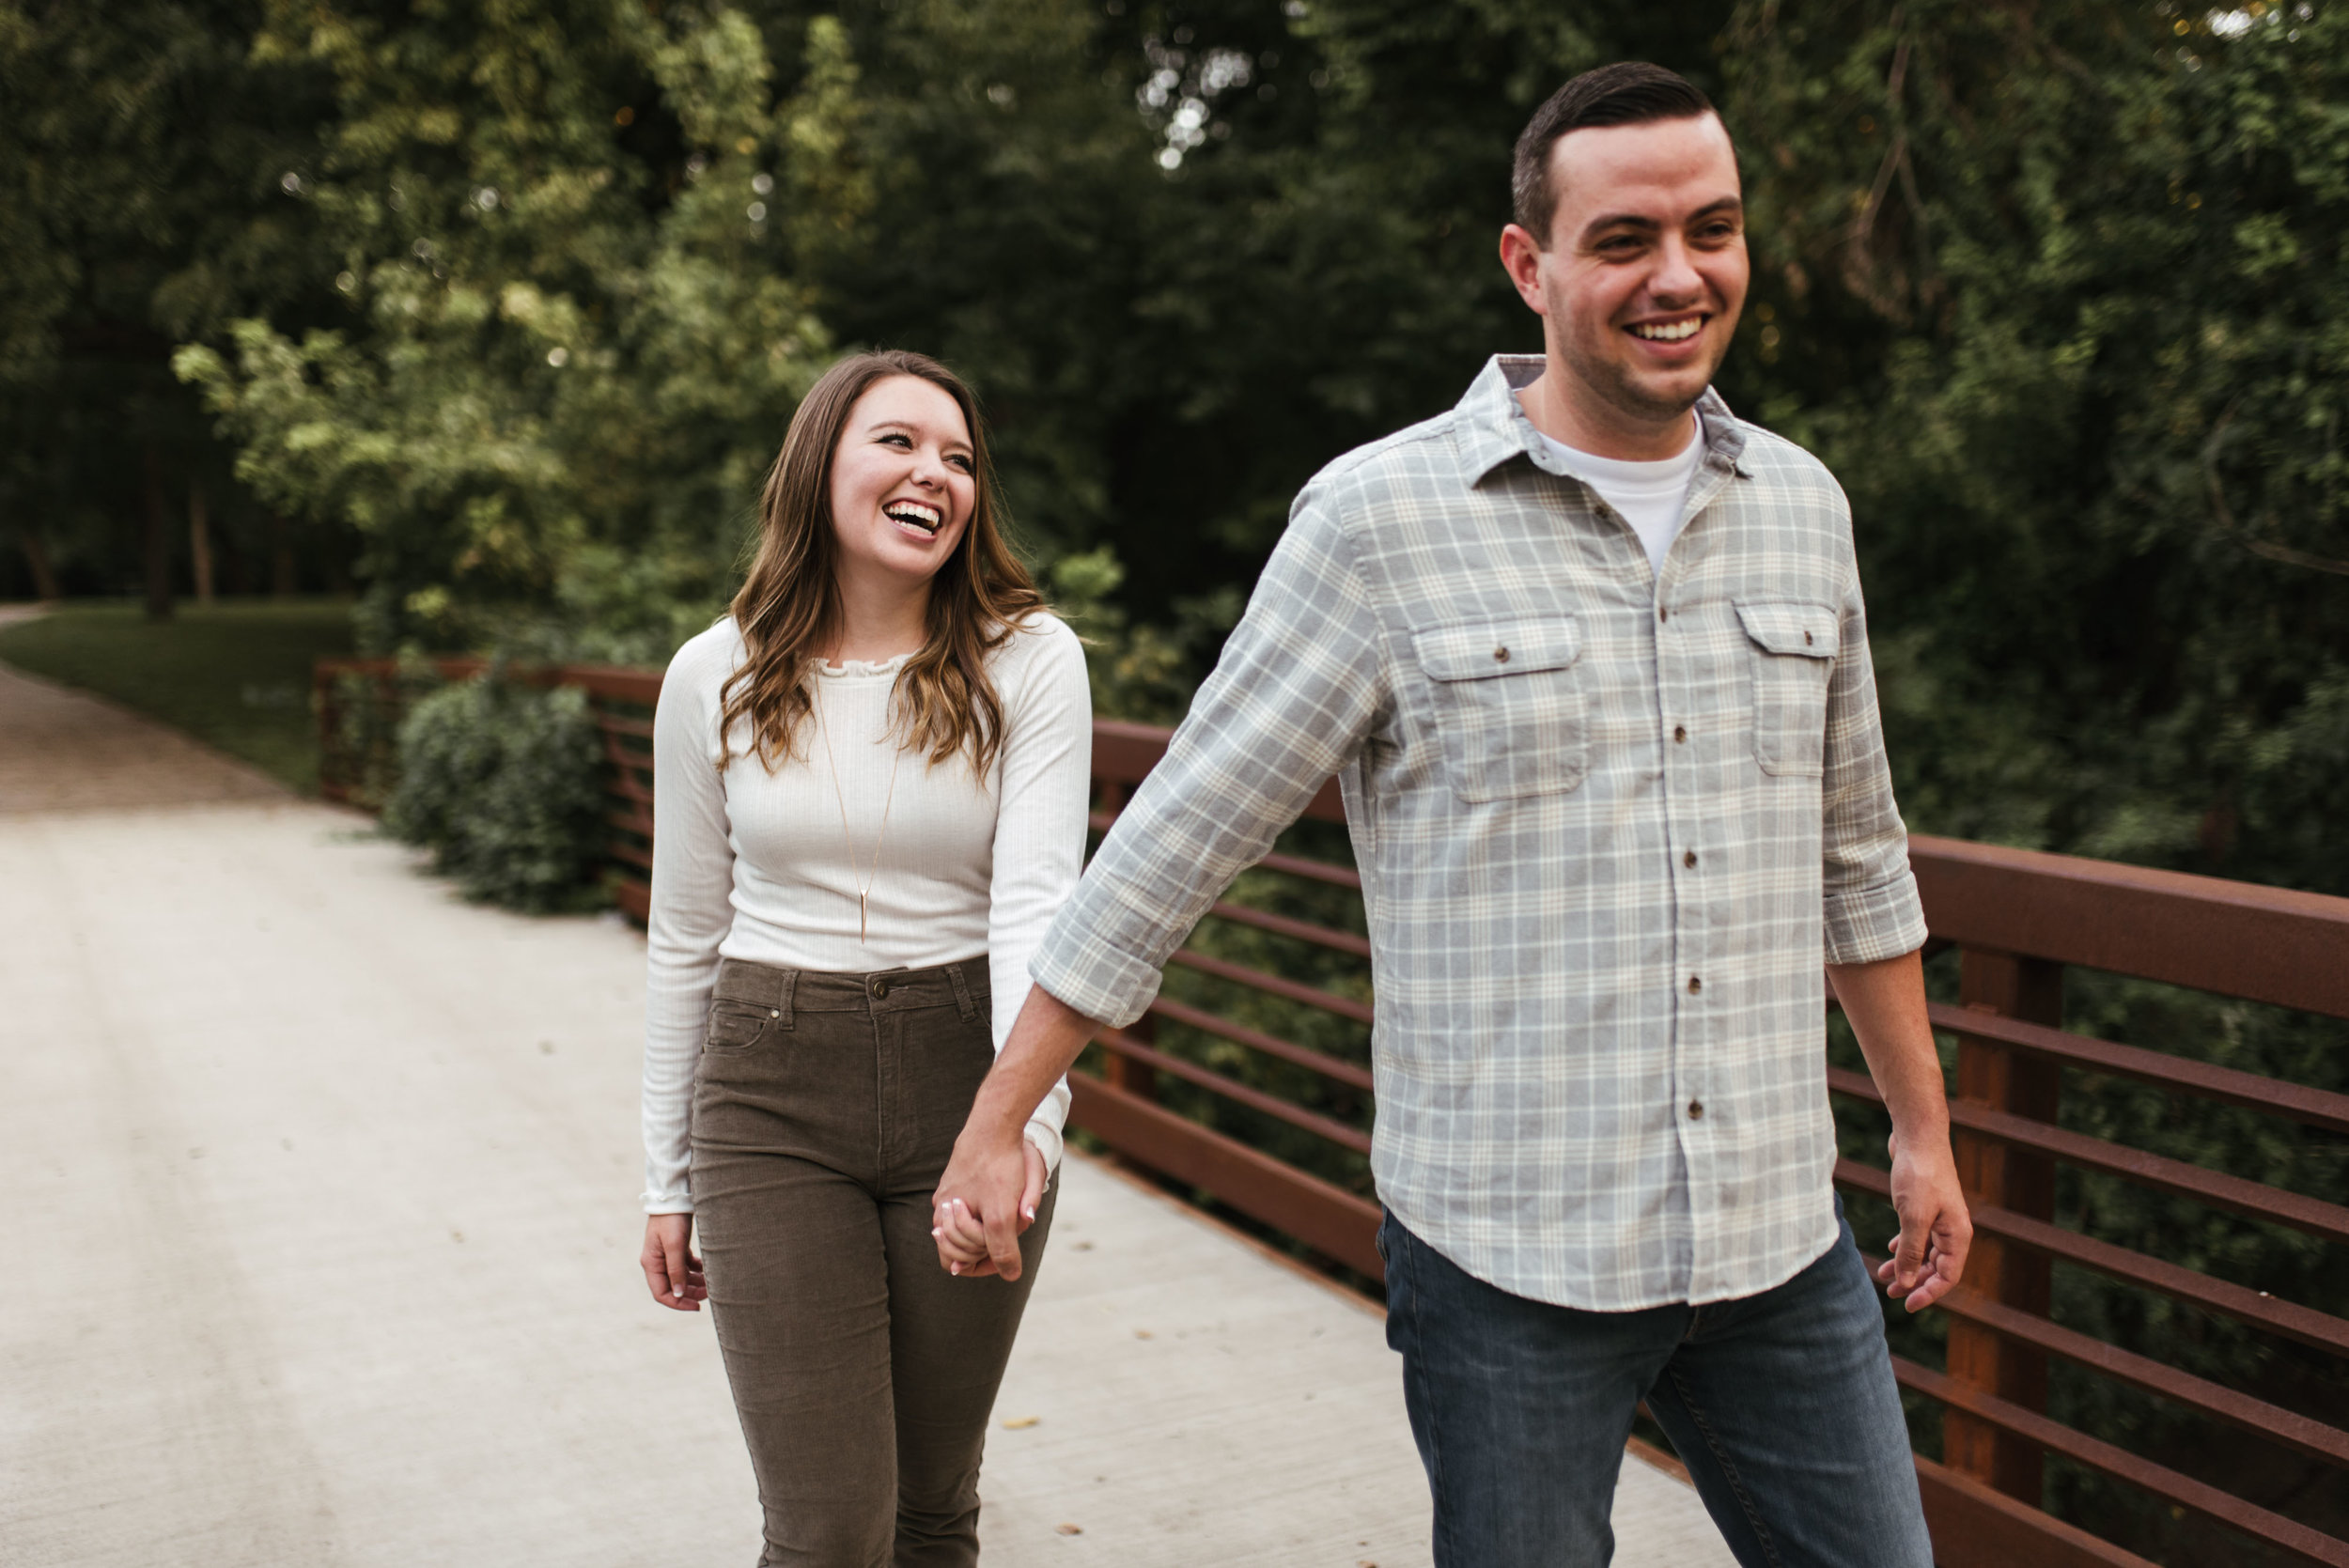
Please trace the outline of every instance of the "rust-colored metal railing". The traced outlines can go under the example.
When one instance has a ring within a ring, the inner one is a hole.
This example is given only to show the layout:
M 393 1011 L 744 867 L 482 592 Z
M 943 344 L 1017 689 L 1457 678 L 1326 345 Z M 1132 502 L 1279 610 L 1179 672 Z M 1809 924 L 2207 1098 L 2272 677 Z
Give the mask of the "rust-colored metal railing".
M 2042 1510 L 2046 1454 L 2121 1481 L 2171 1514 L 2216 1520 L 2243 1549 L 2228 1561 L 2349 1565 L 2349 1542 L 2048 1415 L 2049 1361 L 2149 1394 L 2317 1467 L 2329 1489 L 2349 1467 L 2349 1436 L 2341 1426 L 2084 1333 L 2052 1316 L 2054 1266 L 2081 1269 L 2132 1292 L 2316 1352 L 2335 1373 L 2349 1371 L 2349 1321 L 2323 1305 L 2287 1301 L 2151 1251 L 2122 1246 L 2057 1223 L 2059 1172 L 2088 1173 L 2314 1238 L 2323 1247 L 2349 1244 L 2349 1206 L 2062 1126 L 2065 1073 L 2145 1084 L 2176 1101 L 2242 1108 L 2327 1139 L 2349 1136 L 2349 1096 L 2063 1029 L 2066 968 L 2152 981 L 2337 1019 L 2349 1017 L 2349 900 L 1921 836 L 1910 849 L 1936 951 L 1957 950 L 1958 1001 L 1932 1005 L 1933 1026 L 1956 1043 L 1952 1105 L 1954 1141 L 1978 1234 L 1966 1287 L 1949 1296 L 1945 1368 L 1894 1357 L 1901 1386 L 1940 1409 L 1942 1459 L 1916 1461 L 1942 1568 L 2152 1568 L 2146 1560 Z M 1132 1028 L 1105 1032 L 1073 1081 L 1073 1123 L 1115 1151 L 1375 1281 L 1383 1271 L 1371 1241 L 1379 1214 L 1364 1174 L 1374 1088 L 1367 1063 L 1369 940 L 1345 922 L 1280 912 L 1278 888 L 1298 889 L 1305 905 L 1361 892 L 1351 866 L 1284 852 L 1259 862 L 1255 896 L 1228 895 L 1171 963 L 1169 989 Z M 521 677 L 585 688 L 604 736 L 615 898 L 640 920 L 646 912 L 651 838 L 650 715 L 661 677 L 642 672 L 567 668 Z M 327 794 L 345 799 L 366 759 L 350 756 L 340 706 L 354 683 L 396 703 L 402 674 L 390 661 L 326 660 L 318 677 Z M 1169 731 L 1104 721 L 1095 726 L 1093 828 L 1105 831 L 1164 752 Z M 1268 937 L 1301 969 L 1351 969 L 1356 995 L 1299 978 L 1245 949 Z M 1314 1028 L 1265 1025 L 1263 1002 L 1293 1020 L 1333 1020 L 1352 1052 L 1286 1037 Z M 1846 1107 L 1881 1106 L 1865 1075 L 1824 1064 L 1828 1088 Z M 1889 1199 L 1887 1172 L 1844 1158 L 1834 1174 L 1846 1192 Z M 1309 822 L 1344 821 L 1333 784 L 1308 805 Z M 478 674 L 480 660 L 443 660 L 443 679 Z M 1210 1121 L 1261 1129 L 1239 1137 Z

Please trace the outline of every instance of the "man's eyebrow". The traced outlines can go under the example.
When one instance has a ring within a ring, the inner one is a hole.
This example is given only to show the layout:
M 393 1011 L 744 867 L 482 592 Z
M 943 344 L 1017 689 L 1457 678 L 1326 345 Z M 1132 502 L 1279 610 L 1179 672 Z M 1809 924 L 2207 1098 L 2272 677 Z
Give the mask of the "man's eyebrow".
M 1588 235 L 1610 229 L 1626 228 L 1641 232 L 1657 232 L 1663 225 L 1651 217 L 1635 213 L 1620 213 L 1602 216 L 1588 223 L 1583 232 Z M 1735 195 L 1726 195 L 1707 204 L 1690 214 L 1688 221 L 1695 222 L 1724 214 L 1742 215 L 1742 199 Z

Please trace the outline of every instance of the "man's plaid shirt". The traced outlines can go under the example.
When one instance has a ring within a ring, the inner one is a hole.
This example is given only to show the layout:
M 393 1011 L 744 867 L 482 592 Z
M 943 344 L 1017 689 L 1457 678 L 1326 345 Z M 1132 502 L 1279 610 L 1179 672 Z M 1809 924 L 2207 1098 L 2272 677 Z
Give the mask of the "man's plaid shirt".
M 1219 893 L 1337 772 L 1364 882 L 1376 981 L 1374 1170 L 1380 1198 L 1405 1226 L 1473 1275 L 1519 1296 L 1599 1312 L 1743 1297 L 1783 1281 L 1826 1251 L 1837 1233 L 1829 1183 L 1835 1143 L 1823 1076 L 1823 961 L 1863 963 L 1914 951 L 1926 936 L 1885 760 L 1846 501 L 1830 474 L 1804 450 L 1737 420 L 1711 392 L 1701 405 L 1707 447 L 1659 582 L 1630 526 L 1543 452 L 1512 391 L 1541 373 L 1540 358 L 1492 361 L 1453 411 L 1341 458 L 1308 484 L 1214 675 L 1050 931 L 1031 971 L 1044 989 L 1087 1015 L 1122 1026 L 1147 1006 L 1163 963 Z

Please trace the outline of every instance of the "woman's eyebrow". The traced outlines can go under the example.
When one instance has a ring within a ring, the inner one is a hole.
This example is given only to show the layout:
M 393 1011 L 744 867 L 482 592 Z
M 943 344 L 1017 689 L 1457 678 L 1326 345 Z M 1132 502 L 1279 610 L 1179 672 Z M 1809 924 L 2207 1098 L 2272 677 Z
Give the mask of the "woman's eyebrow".
M 917 436 L 923 433 L 918 426 L 909 421 L 891 418 L 877 421 L 866 427 L 868 436 L 893 431 L 899 431 Z M 947 451 L 970 455 L 973 449 L 969 442 L 958 439 L 951 439 L 941 443 Z

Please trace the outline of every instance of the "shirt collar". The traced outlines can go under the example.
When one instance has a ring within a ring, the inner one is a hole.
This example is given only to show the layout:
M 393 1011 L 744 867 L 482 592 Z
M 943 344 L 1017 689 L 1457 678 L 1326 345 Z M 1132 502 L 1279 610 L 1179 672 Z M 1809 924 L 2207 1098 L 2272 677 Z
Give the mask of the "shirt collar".
M 1473 488 L 1502 463 L 1520 455 L 1531 457 L 1538 447 L 1536 433 L 1514 394 L 1544 373 L 1544 355 L 1494 355 L 1462 397 L 1455 413 L 1464 474 Z M 1708 387 L 1698 402 L 1706 445 L 1703 466 L 1751 477 L 1738 463 L 1747 441 L 1744 429 L 1716 390 Z

